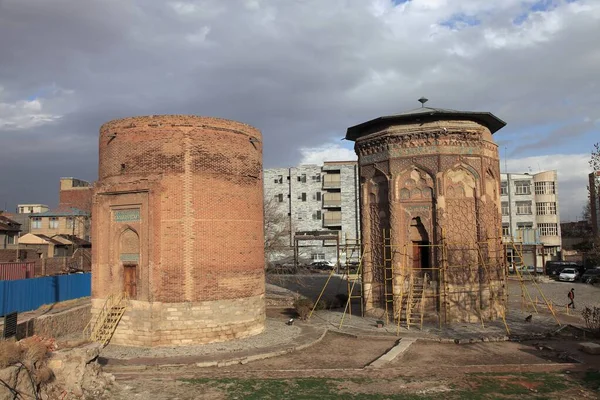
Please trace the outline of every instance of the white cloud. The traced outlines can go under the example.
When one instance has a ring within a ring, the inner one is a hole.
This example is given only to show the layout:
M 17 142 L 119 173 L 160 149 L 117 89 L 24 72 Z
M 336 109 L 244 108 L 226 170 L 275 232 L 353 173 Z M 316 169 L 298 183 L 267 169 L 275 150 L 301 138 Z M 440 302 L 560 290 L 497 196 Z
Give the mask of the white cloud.
M 43 106 L 41 100 L 36 99 L 31 101 L 23 100 L 17 101 L 13 103 L 0 102 L 0 131 L 8 129 L 27 129 L 43 125 L 60 119 L 62 116 L 44 112 L 42 110 Z
M 329 143 L 317 147 L 307 148 L 301 148 L 300 150 L 302 157 L 300 164 L 311 164 L 322 165 L 324 161 L 348 161 L 357 159 L 355 152 L 336 143 Z
M 554 155 L 546 155 L 507 160 L 508 172 L 515 173 L 536 173 L 540 171 L 557 170 L 558 179 L 559 213 L 562 221 L 570 221 L 575 220 L 581 216 L 582 209 L 588 198 L 587 187 L 588 179 L 588 175 L 591 171 L 588 163 L 590 158 L 590 154 L 556 154 Z M 504 159 L 501 166 L 502 171 L 505 172 Z

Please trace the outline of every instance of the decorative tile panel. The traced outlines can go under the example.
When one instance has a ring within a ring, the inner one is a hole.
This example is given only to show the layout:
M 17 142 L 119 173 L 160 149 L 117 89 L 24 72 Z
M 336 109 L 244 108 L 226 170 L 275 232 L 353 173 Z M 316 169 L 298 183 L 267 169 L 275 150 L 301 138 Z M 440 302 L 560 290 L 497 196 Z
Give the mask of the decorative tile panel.
M 125 262 L 129 261 L 130 262 L 138 262 L 139 260 L 139 253 L 123 253 L 121 254 L 120 255 L 120 260 Z
M 124 222 L 139 221 L 140 219 L 140 210 L 138 209 L 125 209 L 121 210 L 115 210 L 114 213 L 114 221 L 117 222 Z

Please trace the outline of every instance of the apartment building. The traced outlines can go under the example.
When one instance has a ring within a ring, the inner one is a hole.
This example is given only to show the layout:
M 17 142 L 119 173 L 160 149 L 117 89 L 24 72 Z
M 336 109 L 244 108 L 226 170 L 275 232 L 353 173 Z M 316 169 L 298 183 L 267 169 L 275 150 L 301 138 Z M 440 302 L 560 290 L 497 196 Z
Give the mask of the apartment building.
M 501 175 L 502 236 L 505 243 L 515 242 L 523 245 L 524 264 L 542 267 L 546 261 L 561 259 L 561 240 L 557 173 L 555 170 L 541 172 L 534 174 L 518 174 L 510 173 Z M 512 250 L 509 245 L 507 256 L 510 262 L 512 258 Z
M 44 235 L 49 237 L 53 237 L 59 235 L 71 235 L 85 240 L 89 240 L 90 234 L 90 222 L 89 213 L 75 208 L 68 209 L 59 209 L 59 210 L 30 214 L 30 233 L 36 235 Z
M 266 236 L 281 235 L 279 248 L 274 251 L 267 251 L 267 257 L 270 262 L 288 262 L 293 259 L 293 250 L 296 239 L 302 239 L 303 235 L 313 236 L 327 235 L 329 240 L 298 240 L 298 258 L 301 263 L 322 260 L 334 262 L 338 259 L 336 241 L 331 238 L 337 236 L 342 243 L 347 239 L 355 241 L 360 238 L 358 165 L 353 160 L 345 162 L 325 162 L 322 166 L 314 165 L 304 165 L 288 168 L 264 169 L 265 220 L 267 221 Z M 342 264 L 346 259 L 346 255 L 341 248 L 340 257 Z

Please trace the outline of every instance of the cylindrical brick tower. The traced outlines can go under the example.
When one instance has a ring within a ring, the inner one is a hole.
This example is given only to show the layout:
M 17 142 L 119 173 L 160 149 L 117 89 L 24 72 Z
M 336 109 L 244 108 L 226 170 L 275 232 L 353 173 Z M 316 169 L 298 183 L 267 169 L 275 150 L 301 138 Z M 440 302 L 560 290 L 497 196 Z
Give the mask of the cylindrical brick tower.
M 259 333 L 265 328 L 262 153 L 261 134 L 256 128 L 238 122 L 215 118 L 179 115 L 124 118 L 106 123 L 100 128 L 99 179 L 95 186 L 93 205 L 92 314 L 97 317 L 110 294 L 127 293 L 129 299 L 127 308 L 110 343 L 137 346 L 154 346 L 199 344 L 245 337 Z
M 363 245 L 363 288 L 365 308 L 373 314 L 385 315 L 409 324 L 424 318 L 436 318 L 443 323 L 455 321 L 476 321 L 498 318 L 505 309 L 505 270 L 501 231 L 499 154 L 491 135 L 504 126 L 504 122 L 488 112 L 469 112 L 423 107 L 405 113 L 377 118 L 348 129 L 346 139 L 355 141 L 361 180 L 361 226 Z

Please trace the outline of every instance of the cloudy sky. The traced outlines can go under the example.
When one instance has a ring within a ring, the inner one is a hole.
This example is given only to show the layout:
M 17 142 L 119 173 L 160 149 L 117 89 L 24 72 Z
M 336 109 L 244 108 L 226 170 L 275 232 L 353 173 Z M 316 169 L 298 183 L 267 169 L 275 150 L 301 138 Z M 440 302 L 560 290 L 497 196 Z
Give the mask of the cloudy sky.
M 114 118 L 135 115 L 185 113 L 224 117 L 246 122 L 262 130 L 265 141 L 265 167 L 290 166 L 302 162 L 318 163 L 325 159 L 347 159 L 353 157 L 352 144 L 341 140 L 347 127 L 378 116 L 416 108 L 418 97 L 427 96 L 431 107 L 491 111 L 509 124 L 495 135 L 510 172 L 558 169 L 562 220 L 576 219 L 586 198 L 587 162 L 593 143 L 600 141 L 600 0 L 490 0 L 219 0 L 187 1 L 141 0 L 0 0 L 0 208 L 12 209 L 19 202 L 57 203 L 58 178 L 66 175 L 94 181 L 97 175 L 97 137 L 99 125 Z

